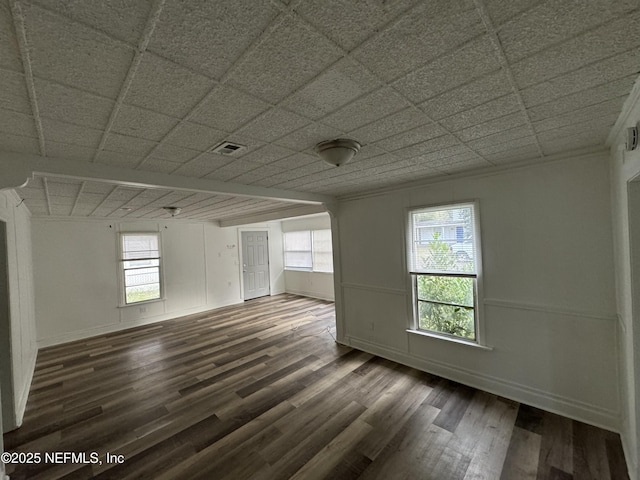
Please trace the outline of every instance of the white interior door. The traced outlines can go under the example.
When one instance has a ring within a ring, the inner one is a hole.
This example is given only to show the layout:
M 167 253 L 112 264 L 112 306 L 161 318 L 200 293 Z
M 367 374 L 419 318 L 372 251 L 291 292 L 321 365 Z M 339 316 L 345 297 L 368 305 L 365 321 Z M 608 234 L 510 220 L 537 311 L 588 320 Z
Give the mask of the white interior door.
M 270 295 L 269 265 L 268 250 L 268 237 L 266 231 L 246 231 L 241 233 L 243 260 L 243 278 L 244 300 Z

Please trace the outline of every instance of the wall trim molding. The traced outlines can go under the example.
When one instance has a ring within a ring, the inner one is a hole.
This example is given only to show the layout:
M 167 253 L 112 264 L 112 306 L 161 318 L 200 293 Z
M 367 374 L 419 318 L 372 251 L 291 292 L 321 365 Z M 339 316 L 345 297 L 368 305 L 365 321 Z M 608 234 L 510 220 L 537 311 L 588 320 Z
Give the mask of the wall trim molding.
M 305 291 L 286 288 L 285 293 L 286 293 L 323 300 L 333 302 L 335 302 L 335 298 L 328 295 L 323 295 L 316 292 Z
M 399 289 L 386 287 L 353 283 L 346 282 L 342 282 L 341 285 L 342 288 L 356 289 L 381 293 L 394 294 L 392 295 L 406 296 L 407 294 L 406 290 Z
M 602 428 L 619 433 L 620 421 L 620 413 L 575 399 L 550 393 L 511 381 L 502 379 L 442 362 L 421 358 L 407 352 L 383 346 L 369 341 L 349 337 L 338 341 L 344 344 L 363 351 L 433 374 L 491 393 L 498 395 L 557 414 Z
M 493 298 L 485 298 L 482 304 L 495 307 L 521 310 L 536 311 L 558 315 L 592 319 L 612 322 L 616 322 L 619 316 L 615 314 L 597 313 L 581 311 L 570 309 L 566 309 L 550 305 L 532 304 L 502 300 Z
M 37 349 L 34 349 L 35 354 L 31 356 L 28 367 L 28 377 L 23 387 L 17 407 L 16 416 L 16 420 L 17 428 L 21 426 L 23 422 L 24 416 L 32 382 L 34 376 L 36 364 L 37 356 Z
M 627 466 L 628 473 L 630 479 L 638 479 L 638 466 L 637 462 L 636 457 L 629 444 L 627 436 L 624 431 L 620 433 L 622 446 Z
M 244 302 L 241 300 L 214 305 L 204 305 L 200 307 L 192 309 L 184 310 L 177 314 L 175 312 L 142 318 L 133 321 L 121 322 L 80 330 L 76 330 L 72 332 L 68 332 L 58 335 L 37 340 L 37 345 L 38 349 L 66 343 L 124 330 L 140 326 L 152 324 L 177 318 L 184 317 Z

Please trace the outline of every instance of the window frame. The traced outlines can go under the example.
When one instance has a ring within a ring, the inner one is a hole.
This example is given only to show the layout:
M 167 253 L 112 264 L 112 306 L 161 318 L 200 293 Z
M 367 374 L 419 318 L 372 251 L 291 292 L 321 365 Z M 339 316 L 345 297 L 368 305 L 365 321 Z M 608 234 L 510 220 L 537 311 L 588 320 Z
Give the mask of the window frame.
M 119 307 L 130 307 L 149 303 L 165 301 L 165 284 L 163 263 L 162 240 L 161 232 L 139 231 L 118 232 L 118 275 L 120 290 Z M 124 243 L 123 239 L 127 236 L 156 236 L 158 244 L 158 257 L 150 257 L 149 259 L 158 260 L 158 281 L 160 293 L 158 298 L 143 300 L 132 302 L 127 302 L 126 297 L 126 274 L 127 270 L 124 266 L 124 262 L 131 259 L 124 259 Z
M 333 255 L 332 256 L 332 271 L 322 270 L 317 270 L 316 267 L 315 257 L 317 253 L 329 253 L 333 254 L 333 246 L 331 241 L 329 244 L 332 247 L 330 252 L 323 251 L 321 252 L 316 252 L 315 247 L 315 237 L 314 233 L 318 231 L 328 231 L 331 237 L 333 234 L 330 228 L 317 228 L 315 229 L 291 230 L 292 231 L 283 232 L 283 260 L 284 270 L 309 272 L 313 273 L 330 274 L 334 274 L 333 265 Z M 286 250 L 286 235 L 289 233 L 298 233 L 300 232 L 304 232 L 309 234 L 311 248 L 309 252 L 311 259 L 311 268 L 305 267 L 287 266 L 286 261 L 286 252 L 307 252 L 307 250 Z
M 479 203 L 477 199 L 407 207 L 405 217 L 405 232 L 406 236 L 405 251 L 407 282 L 409 305 L 409 321 L 408 332 L 462 344 L 487 348 L 485 342 L 482 277 L 482 257 Z M 473 210 L 473 243 L 475 251 L 475 264 L 476 274 L 451 272 L 429 273 L 412 272 L 412 257 L 414 233 L 412 229 L 412 214 L 422 210 L 455 208 L 471 206 Z M 420 275 L 428 276 L 466 278 L 473 278 L 473 302 L 475 339 L 471 339 L 457 335 L 420 328 L 419 321 L 419 304 L 422 300 L 418 299 L 418 279 Z

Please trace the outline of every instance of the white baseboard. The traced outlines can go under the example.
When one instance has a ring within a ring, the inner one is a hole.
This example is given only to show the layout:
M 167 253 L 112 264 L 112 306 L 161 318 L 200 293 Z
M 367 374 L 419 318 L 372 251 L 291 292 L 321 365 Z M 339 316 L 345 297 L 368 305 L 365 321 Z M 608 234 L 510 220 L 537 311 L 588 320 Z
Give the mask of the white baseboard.
M 243 301 L 233 301 L 231 302 L 213 305 L 205 305 L 197 308 L 164 314 L 156 316 L 138 319 L 127 322 L 120 322 L 112 324 L 100 326 L 88 329 L 78 330 L 72 332 L 68 332 L 52 337 L 38 339 L 37 344 L 38 348 L 43 348 L 110 333 L 140 326 L 147 325 L 163 321 L 204 312 L 240 303 Z
M 287 289 L 286 293 L 292 294 L 324 300 L 334 302 L 336 297 L 316 292 L 305 291 L 301 291 L 297 290 Z
M 536 389 L 507 380 L 468 370 L 459 367 L 414 356 L 406 352 L 396 350 L 370 342 L 350 337 L 338 340 L 338 342 L 399 363 L 491 393 L 508 398 L 521 403 L 532 406 L 614 432 L 619 432 L 620 413 L 574 399 L 565 397 Z

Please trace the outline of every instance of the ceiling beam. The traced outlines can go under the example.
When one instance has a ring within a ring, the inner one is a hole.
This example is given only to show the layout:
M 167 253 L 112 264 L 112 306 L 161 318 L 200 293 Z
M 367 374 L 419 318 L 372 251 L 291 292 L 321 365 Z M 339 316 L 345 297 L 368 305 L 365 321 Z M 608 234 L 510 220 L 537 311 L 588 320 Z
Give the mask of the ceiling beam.
M 127 169 L 94 163 L 71 161 L 18 153 L 0 152 L 0 190 L 23 187 L 34 175 L 73 178 L 85 181 L 93 181 L 117 185 L 144 188 L 156 188 L 265 199 L 304 204 L 320 204 L 332 202 L 334 198 L 328 195 L 247 185 L 206 179 Z
M 293 206 L 288 208 L 242 215 L 219 221 L 219 225 L 222 227 L 226 227 L 244 225 L 255 223 L 261 223 L 271 221 L 279 220 L 301 216 L 327 212 L 324 206 L 318 205 L 302 205 L 300 206 Z

